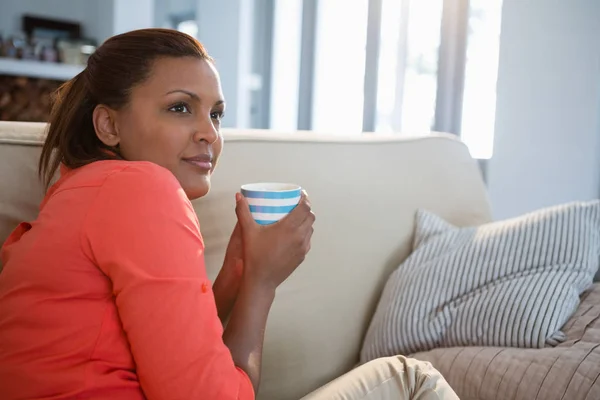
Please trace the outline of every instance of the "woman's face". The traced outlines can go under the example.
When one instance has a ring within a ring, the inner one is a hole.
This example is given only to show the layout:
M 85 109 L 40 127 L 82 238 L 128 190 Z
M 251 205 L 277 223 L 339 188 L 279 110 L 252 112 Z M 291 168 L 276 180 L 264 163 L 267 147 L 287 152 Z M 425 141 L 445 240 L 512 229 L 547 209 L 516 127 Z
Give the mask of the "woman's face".
M 223 148 L 223 139 L 219 130 L 225 107 L 223 95 L 218 74 L 213 65 L 208 61 L 190 57 L 184 58 L 163 58 L 155 61 L 151 74 L 145 82 L 133 88 L 130 95 L 130 102 L 126 107 L 114 112 L 114 125 L 118 133 L 120 153 L 125 159 L 133 161 L 150 161 L 168 169 L 175 175 L 190 200 L 204 196 L 210 190 L 210 178 Z

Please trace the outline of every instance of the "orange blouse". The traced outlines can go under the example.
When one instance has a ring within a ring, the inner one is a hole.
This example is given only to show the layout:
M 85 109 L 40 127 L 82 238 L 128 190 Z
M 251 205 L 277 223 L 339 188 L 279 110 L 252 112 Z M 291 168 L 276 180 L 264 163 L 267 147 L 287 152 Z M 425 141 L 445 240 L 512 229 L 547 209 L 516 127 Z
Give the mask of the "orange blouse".
M 6 241 L 0 254 L 4 267 L 0 275 L 0 398 L 6 400 L 27 398 L 68 399 L 254 399 L 253 387 L 247 375 L 234 365 L 231 354 L 222 341 L 223 328 L 218 317 L 211 285 L 205 270 L 203 242 L 195 213 L 181 186 L 170 171 L 149 162 L 99 161 L 70 171 L 63 169 L 61 179 L 51 188 L 42 203 L 39 217 L 30 224 L 22 223 Z

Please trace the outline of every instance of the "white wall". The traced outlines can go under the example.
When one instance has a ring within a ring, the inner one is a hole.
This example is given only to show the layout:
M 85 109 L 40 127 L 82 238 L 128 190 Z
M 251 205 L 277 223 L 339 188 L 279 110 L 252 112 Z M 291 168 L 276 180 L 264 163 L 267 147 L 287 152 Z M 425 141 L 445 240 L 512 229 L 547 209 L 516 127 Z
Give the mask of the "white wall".
M 599 198 L 600 191 L 600 1 L 594 0 L 555 1 L 541 0 L 504 0 L 499 63 L 494 155 L 489 164 L 489 188 L 495 218 L 506 218 L 542 207 L 569 201 Z
M 99 46 L 104 41 L 114 34 L 114 10 L 115 6 L 113 0 L 85 0 L 89 7 L 84 11 L 85 18 L 83 22 L 86 34 L 96 38 Z
M 113 31 L 114 35 L 137 29 L 149 28 L 154 26 L 154 0 L 112 0 L 114 4 L 113 22 L 114 20 Z
M 196 15 L 197 0 L 154 0 L 155 20 L 155 26 L 160 27 L 168 27 L 167 21 L 172 15 L 179 16 Z
M 100 43 L 112 34 L 113 24 L 113 0 L 0 0 L 0 30 L 3 35 L 10 35 L 15 33 L 21 31 L 21 18 L 23 14 L 29 14 L 39 16 L 83 23 L 84 35 L 95 39 Z

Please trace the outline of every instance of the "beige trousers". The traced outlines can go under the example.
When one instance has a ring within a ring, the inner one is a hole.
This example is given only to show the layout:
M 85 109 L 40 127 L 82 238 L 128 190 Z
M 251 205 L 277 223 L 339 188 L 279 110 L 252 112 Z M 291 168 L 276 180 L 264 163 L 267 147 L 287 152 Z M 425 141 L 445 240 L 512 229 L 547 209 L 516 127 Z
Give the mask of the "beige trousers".
M 400 356 L 376 359 L 353 370 L 306 396 L 301 400 L 357 400 L 361 399 L 370 400 L 436 400 L 440 399 L 449 400 L 455 400 L 459 399 L 443 377 L 430 363 Z

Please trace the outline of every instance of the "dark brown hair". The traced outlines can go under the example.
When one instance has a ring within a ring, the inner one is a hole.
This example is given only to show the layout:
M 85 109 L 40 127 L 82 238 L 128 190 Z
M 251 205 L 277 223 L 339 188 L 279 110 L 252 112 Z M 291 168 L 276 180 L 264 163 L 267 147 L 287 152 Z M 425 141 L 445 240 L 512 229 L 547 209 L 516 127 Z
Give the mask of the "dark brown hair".
M 68 168 L 77 168 L 95 161 L 110 159 L 120 159 L 118 152 L 102 143 L 96 135 L 92 119 L 93 111 L 98 104 L 103 104 L 115 109 L 120 109 L 128 103 L 131 89 L 145 81 L 151 72 L 152 64 L 156 59 L 163 57 L 193 57 L 212 61 L 203 46 L 196 40 L 190 36 L 174 30 L 164 29 L 143 29 L 126 33 L 109 38 L 91 55 L 84 70 L 57 90 L 51 114 L 46 138 L 39 161 L 39 175 L 47 188 L 60 164 L 64 163 Z

